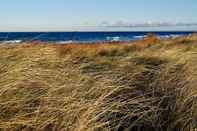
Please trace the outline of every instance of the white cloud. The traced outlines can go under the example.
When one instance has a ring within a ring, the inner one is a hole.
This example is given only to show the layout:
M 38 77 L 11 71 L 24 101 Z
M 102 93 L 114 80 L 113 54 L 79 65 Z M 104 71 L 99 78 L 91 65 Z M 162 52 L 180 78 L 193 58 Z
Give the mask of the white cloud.
M 150 21 L 139 23 L 130 22 L 122 21 L 112 22 L 114 23 L 105 21 L 103 22 L 98 26 L 105 27 L 161 27 L 176 26 L 197 26 L 197 23 L 193 23 L 177 22 L 179 23 L 175 22 L 158 22 Z

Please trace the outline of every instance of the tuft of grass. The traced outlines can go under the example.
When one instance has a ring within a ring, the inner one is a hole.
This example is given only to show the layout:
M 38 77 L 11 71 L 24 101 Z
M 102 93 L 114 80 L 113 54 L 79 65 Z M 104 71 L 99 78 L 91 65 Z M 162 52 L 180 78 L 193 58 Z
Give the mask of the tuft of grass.
M 0 45 L 0 130 L 27 131 L 59 131 L 63 130 L 68 131 L 193 131 L 197 130 L 197 46 L 197 38 L 195 34 L 190 36 L 173 39 L 161 40 L 151 34 L 142 40 L 125 43 L 105 43 L 83 44 L 74 44 L 60 45 L 41 43 L 37 44 L 33 43 L 13 45 Z M 184 41 L 190 40 L 190 44 Z

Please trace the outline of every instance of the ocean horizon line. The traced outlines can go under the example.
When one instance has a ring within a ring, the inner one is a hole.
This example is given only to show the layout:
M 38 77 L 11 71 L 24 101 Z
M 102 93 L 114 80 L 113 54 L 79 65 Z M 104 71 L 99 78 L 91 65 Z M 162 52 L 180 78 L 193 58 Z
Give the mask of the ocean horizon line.
M 135 32 L 144 32 L 148 33 L 161 32 L 192 32 L 197 33 L 197 30 L 149 30 L 151 31 L 147 30 L 140 30 L 138 31 L 134 30 L 130 31 L 126 30 L 72 30 L 74 31 L 68 30 L 45 30 L 47 31 L 43 30 L 29 31 L 23 30 L 25 31 L 0 31 L 0 33 L 58 33 L 69 32 L 73 33 L 71 32 L 132 32 L 130 33 Z

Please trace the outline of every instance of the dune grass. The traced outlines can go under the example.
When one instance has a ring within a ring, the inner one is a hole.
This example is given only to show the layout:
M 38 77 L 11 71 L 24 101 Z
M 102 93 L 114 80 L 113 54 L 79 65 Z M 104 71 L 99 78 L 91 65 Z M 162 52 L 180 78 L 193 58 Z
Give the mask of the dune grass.
M 84 44 L 80 45 L 76 44 L 61 45 L 43 44 L 0 45 L 0 130 L 5 131 L 102 131 L 197 131 L 197 35 L 189 36 L 175 39 L 163 40 L 158 40 L 155 36 L 151 35 L 143 40 L 130 43 L 114 43 Z

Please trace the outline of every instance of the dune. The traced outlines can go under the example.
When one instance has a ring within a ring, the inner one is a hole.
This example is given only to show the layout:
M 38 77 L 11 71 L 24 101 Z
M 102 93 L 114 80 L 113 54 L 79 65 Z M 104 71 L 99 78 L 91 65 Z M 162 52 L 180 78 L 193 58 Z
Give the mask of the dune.
M 155 35 L 150 35 L 142 40 L 125 43 L 74 44 L 74 43 L 65 45 L 37 43 L 7 44 L 0 45 L 0 130 L 5 131 L 102 131 L 193 131 L 197 130 L 197 34 L 171 39 L 160 40 Z

